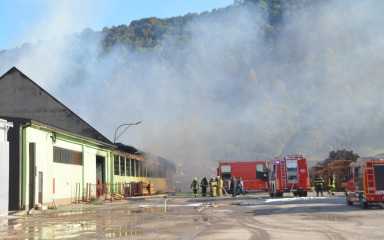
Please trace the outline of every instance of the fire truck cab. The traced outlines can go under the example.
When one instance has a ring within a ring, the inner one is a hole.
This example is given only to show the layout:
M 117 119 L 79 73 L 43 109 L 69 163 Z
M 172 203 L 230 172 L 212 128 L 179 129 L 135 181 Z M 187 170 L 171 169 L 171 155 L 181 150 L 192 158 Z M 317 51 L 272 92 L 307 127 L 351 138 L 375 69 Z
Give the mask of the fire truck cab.
M 268 161 L 268 172 L 269 170 L 268 179 L 268 190 L 271 197 L 283 197 L 283 192 L 293 192 L 293 196 L 307 196 L 307 191 L 309 188 L 309 177 L 306 158 L 301 154 L 298 154 L 285 157 L 278 157 L 272 160 Z
M 381 160 L 373 158 L 360 158 L 355 162 L 350 163 L 349 172 L 349 179 L 346 185 L 346 203 L 349 205 L 353 205 L 353 202 L 359 202 L 362 209 L 366 209 L 368 207 L 368 203 L 384 202 L 384 160 Z
M 266 190 L 267 188 L 267 176 L 266 161 L 236 161 L 232 162 L 219 162 L 218 174 L 223 180 L 223 187 L 229 192 L 230 181 L 232 176 L 235 176 L 236 179 L 241 176 L 242 177 L 244 190 L 261 190 L 259 189 Z

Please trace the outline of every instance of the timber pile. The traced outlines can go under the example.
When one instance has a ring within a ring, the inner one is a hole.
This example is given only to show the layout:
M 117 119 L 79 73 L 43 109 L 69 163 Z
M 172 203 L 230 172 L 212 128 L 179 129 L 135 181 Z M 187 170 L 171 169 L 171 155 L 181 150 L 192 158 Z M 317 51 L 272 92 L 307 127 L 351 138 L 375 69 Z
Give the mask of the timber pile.
M 323 175 L 324 173 L 323 174 L 324 168 L 324 166 L 318 165 L 312 167 L 312 171 L 311 172 L 313 173 L 311 177 L 311 184 L 312 182 L 311 186 L 315 186 L 315 180 L 317 175 L 319 175 L 325 179 L 327 178 L 327 175 Z
M 148 184 L 146 183 L 142 183 L 142 195 L 149 195 L 148 186 Z
M 328 165 L 328 171 L 329 175 L 333 173 L 335 173 L 336 177 L 336 189 L 345 188 L 346 182 L 341 180 L 343 176 L 348 176 L 349 172 L 349 164 L 353 161 L 351 160 L 338 160 L 333 162 Z
M 133 183 L 134 189 L 134 194 L 132 195 L 138 196 L 143 195 L 143 186 L 142 188 L 143 182 L 135 182 Z
M 136 196 L 140 196 L 147 195 L 155 194 L 154 184 L 148 184 L 144 182 L 140 181 L 141 182 L 135 182 L 131 183 L 131 185 L 133 189 L 133 191 L 132 195 Z
M 337 160 L 327 165 L 327 168 L 326 168 L 322 166 L 316 166 L 312 167 L 312 174 L 313 172 L 311 179 L 313 184 L 312 185 L 314 186 L 315 179 L 317 175 L 320 175 L 324 180 L 324 189 L 328 189 L 328 180 L 329 176 L 333 173 L 335 173 L 336 180 L 335 185 L 337 190 L 344 189 L 346 184 L 346 182 L 342 180 L 343 175 L 344 176 L 348 176 L 349 172 L 349 164 L 353 161 L 351 160 Z
M 155 193 L 154 184 L 148 184 L 148 190 L 150 195 Z

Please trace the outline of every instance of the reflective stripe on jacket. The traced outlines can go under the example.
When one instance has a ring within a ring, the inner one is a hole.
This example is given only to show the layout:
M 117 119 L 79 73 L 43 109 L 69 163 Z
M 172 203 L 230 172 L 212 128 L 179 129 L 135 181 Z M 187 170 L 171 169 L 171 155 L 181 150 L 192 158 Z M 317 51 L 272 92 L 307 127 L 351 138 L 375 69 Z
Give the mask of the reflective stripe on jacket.
M 331 177 L 330 175 L 329 180 L 328 186 L 331 187 L 335 187 L 335 179 L 332 175 Z
M 208 186 L 208 182 L 206 178 L 203 178 L 201 182 L 201 186 L 204 187 Z
M 199 187 L 200 187 L 198 182 L 195 180 L 194 180 L 191 185 L 191 188 L 195 189 L 199 189 Z
M 320 185 L 321 187 L 324 183 L 324 180 L 321 178 L 316 178 L 315 183 L 316 186 Z

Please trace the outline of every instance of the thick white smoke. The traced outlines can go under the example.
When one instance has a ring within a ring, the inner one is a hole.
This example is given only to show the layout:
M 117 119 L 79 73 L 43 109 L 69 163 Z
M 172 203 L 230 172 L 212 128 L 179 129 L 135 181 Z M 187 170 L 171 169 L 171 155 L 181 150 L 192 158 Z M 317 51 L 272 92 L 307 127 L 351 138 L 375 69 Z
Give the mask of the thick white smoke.
M 262 31 L 266 23 L 261 18 L 262 12 L 251 12 L 240 8 L 223 13 L 220 17 L 228 27 L 217 26 L 214 20 L 202 16 L 189 26 L 192 32 L 188 50 L 182 55 L 155 58 L 150 54 L 132 52 L 122 55 L 126 49 L 118 45 L 107 54 L 100 48 L 100 38 L 84 30 L 81 40 L 75 36 L 58 37 L 53 41 L 41 42 L 25 50 L 24 55 L 2 65 L 0 71 L 4 72 L 14 65 L 56 97 L 76 113 L 113 141 L 115 129 L 121 124 L 142 121 L 140 125 L 130 127 L 117 141 L 151 152 L 176 162 L 212 166 L 215 160 L 230 160 L 269 159 L 281 154 L 302 153 L 310 159 L 319 160 L 326 158 L 330 150 L 347 149 L 364 156 L 373 155 L 383 150 L 380 144 L 384 117 L 383 96 L 383 31 L 384 18 L 380 11 L 384 5 L 379 1 L 331 1 L 323 7 L 303 10 L 293 8 L 280 20 L 284 23 L 276 33 L 274 43 L 266 32 Z M 161 45 L 164 51 L 172 43 L 165 42 Z

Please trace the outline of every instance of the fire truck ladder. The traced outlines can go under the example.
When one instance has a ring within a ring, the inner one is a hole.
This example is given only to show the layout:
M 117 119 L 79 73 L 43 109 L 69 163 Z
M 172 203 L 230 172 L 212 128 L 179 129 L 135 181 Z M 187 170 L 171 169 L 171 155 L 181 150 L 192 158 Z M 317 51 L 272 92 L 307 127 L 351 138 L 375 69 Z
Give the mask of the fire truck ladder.
M 281 162 L 281 172 L 282 184 L 282 188 L 285 188 L 287 185 L 287 179 L 286 164 L 285 159 L 282 159 Z
M 366 163 L 367 185 L 367 191 L 368 195 L 370 193 L 374 194 L 376 189 L 375 182 L 374 173 L 374 169 L 373 162 L 368 162 Z

